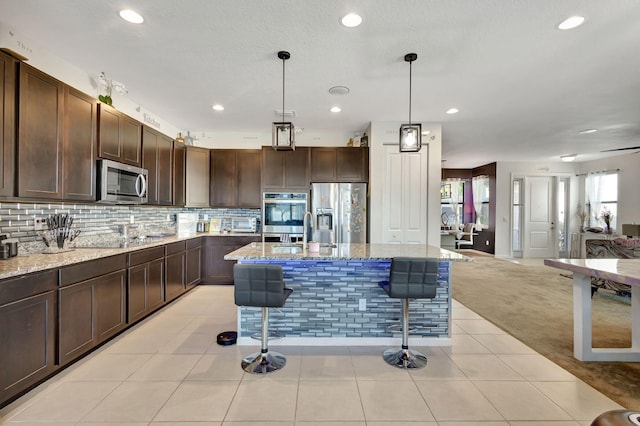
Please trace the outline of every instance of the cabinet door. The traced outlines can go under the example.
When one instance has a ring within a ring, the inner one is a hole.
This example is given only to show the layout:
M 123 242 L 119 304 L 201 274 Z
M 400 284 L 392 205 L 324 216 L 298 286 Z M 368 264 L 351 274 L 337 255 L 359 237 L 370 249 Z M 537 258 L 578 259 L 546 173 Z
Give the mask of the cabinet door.
M 63 84 L 47 75 L 25 64 L 20 64 L 20 78 L 18 144 L 18 196 L 48 199 L 60 199 L 62 194 L 61 182 L 62 178 L 61 170 L 58 166 L 60 160 L 59 156 L 62 151 L 63 101 Z
M 158 259 L 150 262 L 128 268 L 128 323 L 132 324 L 153 311 L 164 303 L 164 259 Z
M 147 187 L 148 203 L 150 205 L 158 205 L 158 134 L 150 128 L 144 127 L 142 136 L 143 138 L 143 148 L 142 167 L 148 171 Z
M 63 176 L 63 199 L 92 201 L 96 201 L 96 165 L 95 161 L 96 155 L 96 140 L 97 102 L 89 96 L 70 87 L 66 86 L 64 92 L 64 130 L 62 162 Z
M 292 189 L 309 190 L 309 149 L 305 147 L 301 148 L 298 148 L 294 151 L 285 151 L 285 188 Z
M 261 185 L 261 164 L 262 162 L 260 150 L 237 150 L 237 201 L 236 206 L 240 208 L 260 208 L 262 200 Z
M 186 251 L 186 286 L 191 287 L 200 283 L 202 275 L 201 264 L 202 251 L 201 247 L 196 247 Z
M 122 270 L 95 279 L 95 317 L 96 335 L 99 343 L 116 334 L 126 326 L 126 271 Z
M 191 207 L 208 207 L 210 191 L 209 185 L 210 175 L 210 163 L 209 150 L 204 148 L 192 147 L 186 147 L 186 206 Z
M 170 255 L 165 258 L 166 270 L 166 280 L 165 289 L 166 301 L 168 302 L 174 299 L 185 291 L 185 282 L 186 278 L 185 271 L 185 252 L 184 251 Z
M 274 150 L 270 147 L 262 147 L 262 182 L 263 188 L 267 190 L 272 189 L 283 189 L 285 184 L 284 175 L 285 171 L 284 152 Z
M 121 124 L 120 133 L 122 152 L 121 162 L 136 166 L 141 166 L 141 143 L 142 127 L 141 123 L 123 114 L 120 123 Z
M 14 196 L 14 182 L 15 140 L 15 104 L 16 96 L 15 92 L 16 86 L 15 82 L 17 61 L 10 56 L 0 52 L 0 151 L 2 155 L 0 162 L 0 196 Z
M 186 149 L 184 144 L 174 141 L 173 146 L 173 200 L 172 204 L 176 206 L 185 206 L 185 157 Z
M 336 177 L 338 182 L 368 182 L 368 148 L 359 148 L 341 147 L 336 149 Z
M 110 159 L 116 161 L 121 161 L 122 155 L 120 139 L 120 127 L 121 115 L 113 108 L 105 104 L 100 103 L 98 107 L 98 154 L 100 158 Z
M 158 145 L 157 166 L 158 172 L 157 179 L 158 205 L 172 205 L 173 201 L 173 164 L 172 160 L 173 152 L 173 139 L 165 135 L 161 134 L 158 139 Z
M 310 152 L 310 177 L 312 182 L 335 182 L 337 177 L 336 172 L 336 148 L 330 147 L 312 147 Z
M 2 363 L 0 370 L 0 403 L 33 385 L 53 372 L 56 368 L 55 355 L 55 343 L 56 323 L 55 319 L 56 305 L 56 296 L 54 290 L 1 306 L 0 307 L 0 359 Z
M 235 150 L 211 150 L 211 164 L 210 201 L 212 207 L 237 207 L 237 161 L 236 163 L 237 155 Z

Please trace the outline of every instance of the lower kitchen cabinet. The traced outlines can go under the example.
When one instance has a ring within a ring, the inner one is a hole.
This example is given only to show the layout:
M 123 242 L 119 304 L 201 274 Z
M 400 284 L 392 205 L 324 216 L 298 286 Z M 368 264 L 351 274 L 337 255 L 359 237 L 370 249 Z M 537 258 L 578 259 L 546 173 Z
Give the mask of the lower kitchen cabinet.
M 164 263 L 164 257 L 165 251 L 164 247 L 156 247 L 137 251 L 129 253 L 128 283 L 127 291 L 128 301 L 128 308 L 127 323 L 131 324 L 139 320 L 163 305 L 165 301 Z
M 126 322 L 126 255 L 123 254 L 102 259 L 77 264 L 60 269 L 60 287 L 58 291 L 59 338 L 58 357 L 59 364 L 63 365 L 77 358 L 125 328 Z
M 204 237 L 202 284 L 233 284 L 233 267 L 236 261 L 228 261 L 223 259 L 225 255 L 239 248 L 252 242 L 261 242 L 261 237 L 258 235 L 254 236 L 212 236 Z
M 165 297 L 167 302 L 171 301 L 186 291 L 186 247 L 185 240 L 165 245 L 165 264 L 166 270 L 165 293 Z
M 194 286 L 200 283 L 202 278 L 202 251 L 201 244 L 202 238 L 196 238 L 186 241 L 186 287 L 189 288 Z
M 55 356 L 56 340 L 56 305 L 57 269 L 40 273 L 36 273 L 0 281 L 0 362 L 0 405 L 21 392 L 36 384 L 54 372 L 56 368 Z

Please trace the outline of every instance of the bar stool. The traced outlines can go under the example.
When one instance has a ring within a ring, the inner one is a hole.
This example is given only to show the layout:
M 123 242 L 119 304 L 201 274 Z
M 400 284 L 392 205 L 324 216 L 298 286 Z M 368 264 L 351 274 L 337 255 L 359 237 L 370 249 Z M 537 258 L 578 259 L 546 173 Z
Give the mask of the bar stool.
M 427 363 L 426 356 L 418 352 L 410 351 L 408 345 L 408 334 L 409 298 L 434 298 L 436 294 L 439 263 L 439 259 L 398 257 L 392 259 L 389 281 L 383 281 L 378 284 L 390 297 L 402 299 L 402 346 L 400 350 L 393 348 L 386 350 L 383 354 L 384 360 L 389 364 L 399 368 L 414 369 L 423 368 Z
M 266 264 L 235 264 L 234 269 L 234 281 L 235 285 L 234 292 L 235 304 L 239 306 L 253 306 L 262 308 L 261 339 L 261 351 L 247 356 L 243 360 L 241 364 L 244 371 L 254 374 L 264 374 L 279 370 L 285 366 L 286 362 L 285 356 L 277 352 L 269 352 L 268 347 L 268 307 L 282 307 L 293 290 L 284 286 L 282 267 L 278 265 Z

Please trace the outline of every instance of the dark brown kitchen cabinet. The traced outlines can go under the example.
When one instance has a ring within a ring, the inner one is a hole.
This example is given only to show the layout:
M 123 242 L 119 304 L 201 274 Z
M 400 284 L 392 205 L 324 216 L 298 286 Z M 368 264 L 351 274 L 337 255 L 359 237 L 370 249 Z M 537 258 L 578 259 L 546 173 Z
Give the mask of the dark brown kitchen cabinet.
M 108 159 L 140 167 L 141 163 L 142 124 L 112 107 L 103 103 L 99 103 L 98 114 L 98 157 Z
M 172 167 L 173 145 L 173 140 L 169 137 L 160 133 L 153 129 L 143 125 L 142 143 L 143 149 L 142 167 L 148 170 L 148 204 L 153 205 L 172 205 L 173 199 L 173 172 Z
M 56 291 L 58 280 L 57 269 L 44 272 L 26 275 L 0 281 L 0 343 L 0 359 L 2 363 L 0 370 L 0 405 L 22 392 L 54 372 L 57 368 L 55 355 L 56 341 Z
M 97 104 L 94 99 L 25 64 L 20 64 L 18 129 L 17 145 L 18 189 L 18 197 L 45 199 L 94 201 L 96 197 L 95 192 L 95 137 Z
M 144 317 L 163 305 L 165 300 L 165 285 L 164 268 L 165 264 L 164 259 L 165 251 L 165 247 L 155 247 L 136 251 L 129 254 L 129 259 L 127 295 L 128 304 L 127 315 L 127 323 L 132 324 Z
M 14 196 L 15 168 L 14 164 L 15 158 L 15 125 L 16 77 L 17 61 L 12 57 L 0 51 L 0 151 L 2 155 L 0 162 L 0 196 L 4 196 L 9 197 Z
M 190 207 L 209 207 L 210 199 L 210 156 L 209 149 L 199 147 L 189 146 L 186 147 L 185 162 L 185 206 Z
M 300 147 L 293 151 L 275 151 L 272 147 L 262 146 L 262 186 L 264 191 L 308 191 L 310 182 L 309 167 L 309 147 Z
M 203 251 L 203 269 L 202 284 L 233 284 L 233 265 L 237 262 L 224 260 L 225 255 L 239 248 L 252 242 L 261 242 L 261 237 L 258 235 L 254 236 L 211 236 L 203 237 L 204 242 Z
M 368 182 L 369 168 L 369 150 L 365 147 L 312 147 L 310 157 L 310 174 L 311 182 Z
M 184 206 L 186 201 L 185 198 L 185 171 L 186 149 L 184 144 L 176 141 L 174 141 L 173 156 L 173 206 Z
M 106 258 L 68 266 L 59 270 L 58 310 L 59 326 L 58 360 L 60 365 L 64 365 L 89 351 L 102 342 L 115 335 L 126 327 L 126 254 Z
M 202 247 L 201 249 L 202 238 L 195 238 L 186 241 L 186 250 L 185 254 L 186 256 L 185 260 L 186 264 L 186 277 L 185 284 L 187 289 L 200 283 L 202 276 Z
M 212 207 L 261 208 L 261 169 L 262 159 L 260 150 L 211 150 L 211 166 L 210 201 Z
M 165 289 L 165 296 L 166 302 L 173 300 L 186 291 L 186 246 L 185 241 L 179 241 L 165 245 L 165 268 L 166 272 Z

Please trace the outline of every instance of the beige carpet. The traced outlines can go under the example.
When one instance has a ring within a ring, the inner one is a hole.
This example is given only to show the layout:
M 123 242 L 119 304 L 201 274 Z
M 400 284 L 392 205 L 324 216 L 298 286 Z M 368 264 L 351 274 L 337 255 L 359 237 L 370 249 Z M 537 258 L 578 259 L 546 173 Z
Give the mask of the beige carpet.
M 472 254 L 474 262 L 453 262 L 453 297 L 471 309 L 612 399 L 627 408 L 636 410 L 640 409 L 640 363 L 600 362 L 580 362 L 573 357 L 572 280 L 559 274 L 564 271 L 544 266 L 525 266 L 487 256 L 477 256 Z M 593 347 L 629 347 L 631 335 L 630 318 L 630 302 L 609 291 L 601 290 L 593 297 Z

